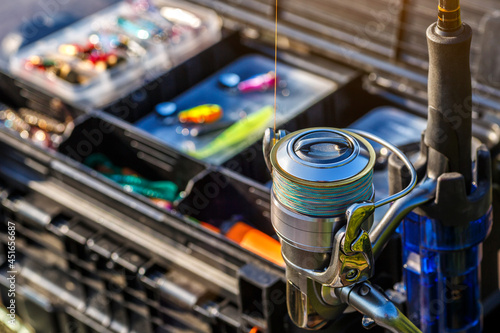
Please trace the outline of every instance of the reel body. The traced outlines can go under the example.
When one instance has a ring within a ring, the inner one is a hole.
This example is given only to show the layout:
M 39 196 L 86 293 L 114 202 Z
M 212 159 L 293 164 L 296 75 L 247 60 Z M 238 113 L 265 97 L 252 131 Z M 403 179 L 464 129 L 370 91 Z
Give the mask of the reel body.
M 272 167 L 273 186 L 271 197 L 272 203 L 271 207 L 272 223 L 282 242 L 282 250 L 285 260 L 288 264 L 312 270 L 317 270 L 328 266 L 331 260 L 334 236 L 346 223 L 346 210 L 354 203 L 372 201 L 374 196 L 372 178 L 375 153 L 370 144 L 359 135 L 336 129 L 321 128 L 298 131 L 278 141 L 272 150 L 270 158 Z M 363 266 L 367 276 L 371 275 L 369 271 L 373 266 L 370 258 L 365 258 Z M 348 283 L 337 280 L 327 283 L 332 286 L 340 287 Z M 365 230 L 369 230 L 374 219 L 367 216 Z

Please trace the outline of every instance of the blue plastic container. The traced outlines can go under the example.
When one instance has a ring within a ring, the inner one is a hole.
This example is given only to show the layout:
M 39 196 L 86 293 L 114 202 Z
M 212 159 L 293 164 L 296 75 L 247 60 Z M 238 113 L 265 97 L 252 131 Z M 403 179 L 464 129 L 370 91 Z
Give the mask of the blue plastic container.
M 445 226 L 439 221 L 420 216 L 414 213 L 410 213 L 403 222 L 401 230 L 403 245 L 403 264 L 404 278 L 408 302 L 408 317 L 425 332 L 482 332 L 482 307 L 480 301 L 480 265 L 482 258 L 482 243 L 487 236 L 492 226 L 492 208 L 481 218 L 462 226 Z

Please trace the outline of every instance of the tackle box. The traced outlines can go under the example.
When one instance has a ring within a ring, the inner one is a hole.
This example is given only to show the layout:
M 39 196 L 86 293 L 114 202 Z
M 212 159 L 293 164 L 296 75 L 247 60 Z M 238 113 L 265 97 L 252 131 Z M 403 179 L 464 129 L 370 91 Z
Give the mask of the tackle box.
M 19 78 L 5 66 L 0 74 L 0 102 L 13 109 L 27 108 L 54 118 L 62 116 L 53 106 L 55 100 L 71 115 L 73 127 L 56 147 L 47 147 L 26 139 L 4 123 L 0 125 L 0 216 L 2 223 L 0 281 L 3 302 L 8 301 L 9 273 L 7 227 L 14 222 L 16 229 L 16 300 L 18 316 L 36 332 L 131 332 L 302 332 L 289 321 L 286 309 L 284 268 L 218 232 L 229 220 L 240 220 L 272 239 L 276 239 L 270 220 L 269 186 L 270 176 L 262 156 L 261 142 L 257 140 L 218 165 L 193 158 L 137 128 L 137 123 L 160 103 L 174 100 L 238 59 L 255 55 L 271 59 L 274 55 L 274 18 L 278 16 L 278 61 L 334 84 L 329 92 L 279 125 L 288 130 L 317 126 L 346 127 L 351 125 L 369 128 L 371 111 L 382 106 L 388 121 L 397 118 L 392 113 L 424 119 L 426 114 L 426 27 L 435 20 L 436 1 L 390 0 L 355 1 L 279 0 L 276 14 L 274 0 L 229 1 L 191 0 L 183 2 L 215 11 L 222 19 L 224 27 L 221 40 L 188 59 L 176 62 L 168 72 L 160 73 L 132 92 L 120 92 L 108 103 L 99 108 L 75 101 Z M 500 144 L 500 95 L 494 74 L 485 76 L 485 67 L 498 55 L 490 47 L 486 58 L 483 43 L 488 40 L 485 28 L 497 22 L 492 12 L 500 7 L 495 1 L 469 1 L 462 3 L 463 19 L 475 30 L 472 52 L 474 95 L 474 135 L 490 149 L 494 163 L 494 211 L 499 209 L 497 160 Z M 85 163 L 96 154 L 104 155 L 114 165 L 130 169 L 151 181 L 171 181 L 180 193 L 170 208 L 160 207 L 145 196 L 129 190 Z M 498 242 L 500 222 L 495 215 L 494 228 L 484 244 L 482 295 L 485 317 L 485 332 L 495 332 L 495 316 L 499 310 Z M 373 281 L 390 292 L 401 279 L 401 249 L 396 234 L 377 262 L 377 271 Z M 323 332 L 363 332 L 359 313 L 349 311 Z M 382 153 L 376 171 L 377 183 L 384 179 L 386 171 Z M 408 154 L 416 150 L 415 143 L 401 140 Z M 407 125 L 412 134 L 420 127 Z
M 182 62 L 220 39 L 220 19 L 213 11 L 188 3 L 171 0 L 154 1 L 159 11 L 152 11 L 127 2 L 120 2 L 107 7 L 43 38 L 21 47 L 9 56 L 9 71 L 16 77 L 64 99 L 86 107 L 98 107 L 108 104 L 118 97 L 140 87 L 145 80 L 150 80 L 167 71 L 174 65 Z M 188 18 L 193 26 L 185 27 L 175 21 L 167 21 L 166 17 L 172 16 L 177 11 Z M 52 72 L 50 66 L 58 68 Z M 79 60 L 85 56 L 84 62 Z

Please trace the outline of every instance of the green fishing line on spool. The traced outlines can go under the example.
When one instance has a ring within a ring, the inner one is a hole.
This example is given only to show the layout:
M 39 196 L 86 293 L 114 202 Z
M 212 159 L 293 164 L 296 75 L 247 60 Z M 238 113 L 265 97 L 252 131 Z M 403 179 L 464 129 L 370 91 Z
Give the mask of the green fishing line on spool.
M 284 205 L 292 210 L 309 216 L 330 217 L 344 216 L 347 208 L 355 202 L 368 201 L 372 199 L 373 193 L 372 179 L 373 171 L 368 172 L 362 177 L 352 182 L 341 185 L 337 185 L 332 182 L 330 187 L 324 183 L 318 183 L 315 186 L 303 184 L 288 179 L 275 170 L 273 172 L 273 190 L 278 200 Z

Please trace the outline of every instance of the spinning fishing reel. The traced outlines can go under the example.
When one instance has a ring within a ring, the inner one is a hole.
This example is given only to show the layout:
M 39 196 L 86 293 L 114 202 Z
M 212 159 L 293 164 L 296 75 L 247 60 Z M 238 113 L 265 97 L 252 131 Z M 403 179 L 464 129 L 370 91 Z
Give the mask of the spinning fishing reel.
M 287 289 L 287 304 L 290 317 L 297 326 L 309 329 L 318 329 L 340 316 L 349 305 L 364 314 L 363 325 L 367 327 L 377 324 L 395 332 L 420 332 L 379 289 L 366 281 L 374 275 L 375 259 L 405 214 L 390 210 L 378 225 L 372 229 L 374 209 L 406 196 L 416 184 L 416 172 L 408 158 L 391 144 L 371 134 L 360 131 L 329 128 L 314 128 L 297 131 L 290 134 L 283 130 L 275 132 L 269 128 L 265 133 L 263 147 L 266 163 L 272 175 L 273 185 L 271 196 L 271 220 L 282 245 L 282 254 L 286 263 Z M 411 178 L 408 186 L 398 193 L 376 201 L 372 180 L 373 170 L 376 157 L 374 150 L 366 138 L 386 147 L 402 160 L 410 172 Z
M 492 227 L 491 165 L 489 151 L 483 146 L 472 150 L 472 91 L 469 53 L 473 30 L 461 21 L 459 0 L 439 0 L 438 20 L 427 28 L 429 56 L 428 105 L 428 124 L 422 140 L 418 168 L 421 181 L 416 186 L 416 172 L 408 159 L 394 146 L 368 133 L 327 128 L 312 128 L 288 134 L 282 130 L 275 133 L 269 128 L 265 134 L 263 148 L 267 165 L 272 174 L 273 184 L 271 195 L 271 220 L 282 245 L 282 254 L 286 263 L 288 312 L 294 323 L 302 328 L 317 329 L 340 316 L 349 305 L 365 315 L 362 323 L 366 327 L 377 324 L 395 332 L 420 332 L 415 323 L 425 332 L 482 332 L 482 307 L 480 303 L 480 269 L 482 245 Z M 403 219 L 402 229 L 403 265 L 407 309 L 412 321 L 405 317 L 385 295 L 367 281 L 374 273 L 375 260 Z M 393 152 L 402 162 L 393 159 L 389 161 L 392 180 L 391 192 L 396 194 L 374 202 L 372 179 L 375 152 L 366 139 L 379 143 Z M 390 202 L 394 202 L 382 219 L 372 227 L 374 209 Z M 408 178 L 404 166 L 411 173 Z

